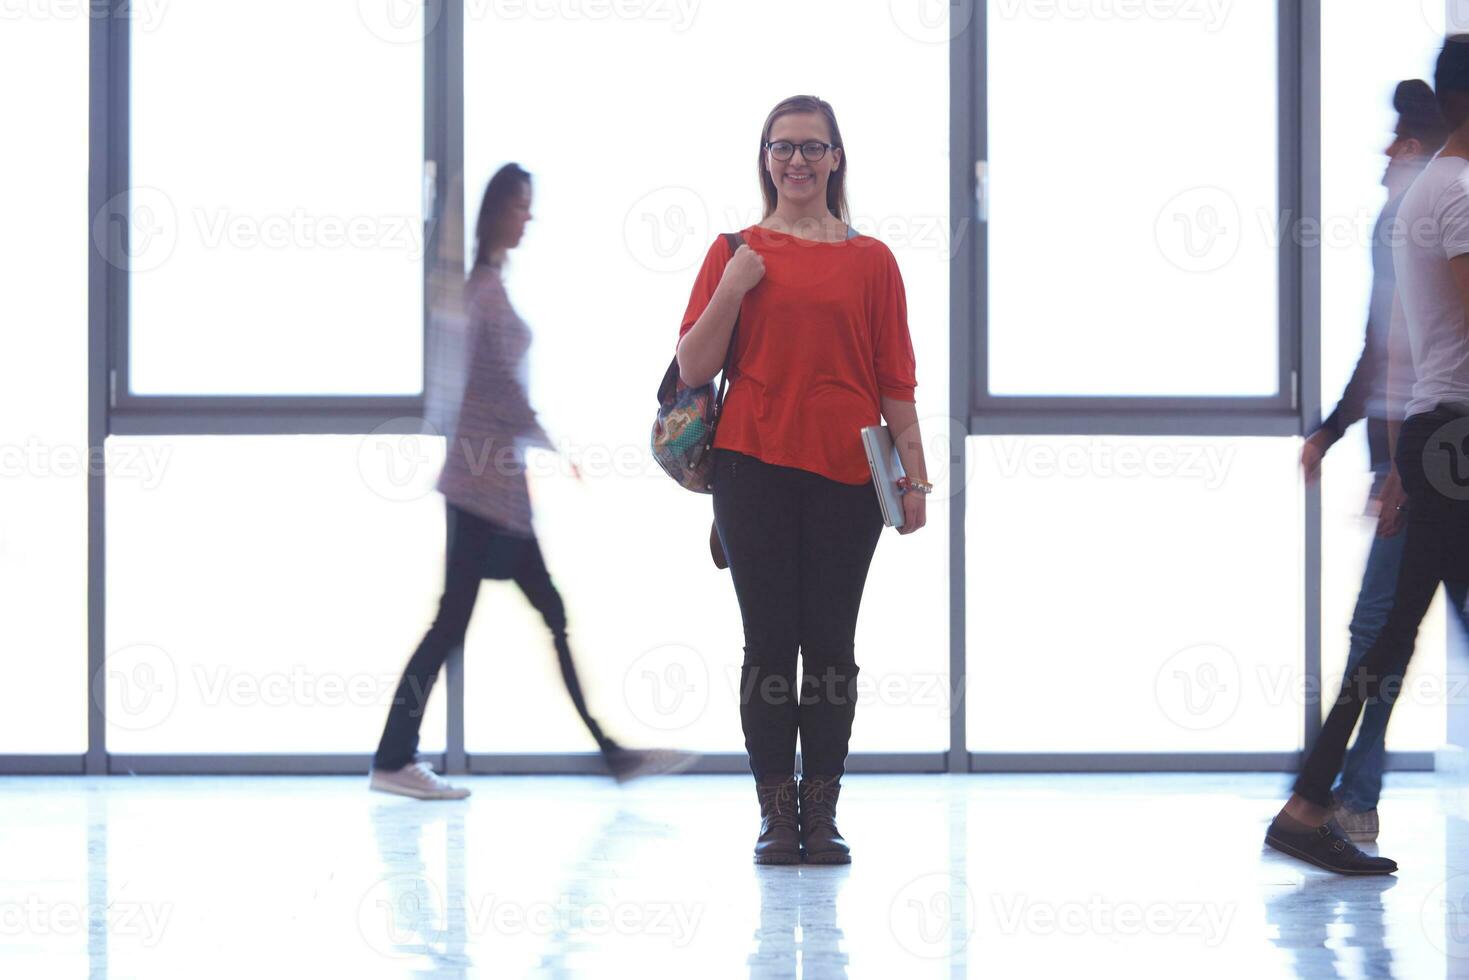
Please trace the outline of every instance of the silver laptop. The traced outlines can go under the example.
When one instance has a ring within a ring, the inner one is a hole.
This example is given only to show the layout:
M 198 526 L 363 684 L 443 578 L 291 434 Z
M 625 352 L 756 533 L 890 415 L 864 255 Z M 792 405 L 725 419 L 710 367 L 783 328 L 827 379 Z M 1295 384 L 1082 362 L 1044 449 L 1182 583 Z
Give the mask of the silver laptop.
M 885 525 L 902 528 L 904 521 L 901 496 L 895 483 L 904 473 L 889 427 L 885 425 L 874 425 L 861 428 L 861 436 L 868 460 Z

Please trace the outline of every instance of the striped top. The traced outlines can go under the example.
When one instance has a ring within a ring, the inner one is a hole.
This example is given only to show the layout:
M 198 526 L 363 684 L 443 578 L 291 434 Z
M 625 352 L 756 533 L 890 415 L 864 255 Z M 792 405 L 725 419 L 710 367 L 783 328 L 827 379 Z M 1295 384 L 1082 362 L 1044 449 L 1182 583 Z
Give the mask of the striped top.
M 498 524 L 509 533 L 525 537 L 534 536 L 531 505 L 525 473 L 524 449 L 533 445 L 554 449 L 527 398 L 527 353 L 532 339 L 529 329 L 513 309 L 504 288 L 499 265 L 477 265 L 462 286 L 435 284 L 429 344 L 427 420 L 447 437 L 446 458 L 437 486 L 449 503 Z

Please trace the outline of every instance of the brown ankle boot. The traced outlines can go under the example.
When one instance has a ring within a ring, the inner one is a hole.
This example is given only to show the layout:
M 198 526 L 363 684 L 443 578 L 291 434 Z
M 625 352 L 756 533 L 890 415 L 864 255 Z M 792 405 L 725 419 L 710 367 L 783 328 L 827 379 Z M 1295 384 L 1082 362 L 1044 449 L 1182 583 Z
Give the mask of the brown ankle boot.
M 761 830 L 754 849 L 754 861 L 758 864 L 794 864 L 800 861 L 800 847 L 797 823 L 797 786 L 793 776 L 782 781 L 756 784 L 761 816 Z
M 821 864 L 850 864 L 850 849 L 838 830 L 835 821 L 835 810 L 840 788 L 840 776 L 827 777 L 812 776 L 801 778 L 798 791 L 800 840 L 805 862 Z

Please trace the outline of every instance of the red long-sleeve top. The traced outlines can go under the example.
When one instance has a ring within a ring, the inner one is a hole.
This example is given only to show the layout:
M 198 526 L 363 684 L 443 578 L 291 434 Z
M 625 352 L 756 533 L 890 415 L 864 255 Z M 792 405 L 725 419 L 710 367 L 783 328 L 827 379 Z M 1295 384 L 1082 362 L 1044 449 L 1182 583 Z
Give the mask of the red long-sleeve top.
M 840 242 L 815 242 L 755 225 L 742 230 L 744 241 L 765 260 L 765 277 L 742 298 L 728 389 L 713 445 L 751 455 L 768 463 L 805 469 L 847 484 L 863 484 L 871 478 L 860 436 L 861 427 L 881 423 L 881 396 L 913 402 L 917 378 L 903 283 L 894 255 L 881 240 L 859 234 Z M 711 245 L 694 284 L 679 334 L 680 341 L 705 311 L 732 253 L 722 236 Z

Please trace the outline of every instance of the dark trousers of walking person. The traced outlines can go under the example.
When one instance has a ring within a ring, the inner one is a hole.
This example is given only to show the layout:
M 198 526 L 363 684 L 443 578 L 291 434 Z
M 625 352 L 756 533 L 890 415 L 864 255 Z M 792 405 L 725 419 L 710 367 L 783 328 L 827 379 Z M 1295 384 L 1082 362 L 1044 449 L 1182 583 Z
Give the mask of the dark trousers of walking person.
M 884 522 L 872 483 L 851 486 L 807 470 L 770 464 L 748 454 L 720 449 L 716 450 L 713 498 L 716 527 L 727 557 L 744 625 L 744 654 L 740 684 L 740 713 L 750 767 L 758 783 L 775 782 L 793 777 L 798 734 L 804 777 L 830 777 L 843 775 L 856 704 L 855 629 L 865 581 Z
M 1332 805 L 1331 786 L 1341 768 L 1348 740 L 1365 704 L 1380 704 L 1395 695 L 1412 654 L 1418 628 L 1440 583 L 1447 583 L 1451 597 L 1462 597 L 1469 582 L 1469 406 L 1438 405 L 1433 411 L 1416 414 L 1402 423 L 1395 462 L 1408 500 L 1403 554 L 1390 610 L 1377 637 L 1345 677 L 1339 694 L 1294 784 L 1295 793 L 1324 808 Z
M 563 679 L 578 714 L 604 754 L 617 747 L 590 715 L 576 674 L 567 637 L 567 620 L 563 603 L 551 579 L 536 538 L 514 536 L 492 522 L 451 504 L 447 506 L 448 538 L 445 583 L 436 618 L 409 661 L 399 683 L 373 763 L 376 769 L 395 770 L 414 762 L 423 714 L 430 692 L 442 666 L 452 650 L 462 648 L 481 582 L 485 579 L 512 580 L 544 620 L 552 635 Z
M 1352 811 L 1363 812 L 1375 809 L 1380 799 L 1386 762 L 1385 734 L 1402 678 L 1384 677 L 1377 700 L 1365 702 L 1355 739 L 1345 757 L 1345 762 L 1333 795 Z M 1406 534 L 1401 530 L 1389 537 L 1375 536 L 1370 547 L 1362 582 L 1349 627 L 1351 642 L 1345 670 L 1349 674 L 1356 670 L 1362 658 L 1375 640 L 1393 607 L 1397 581 L 1402 564 Z M 1446 597 L 1451 609 L 1463 628 L 1469 628 L 1464 611 L 1469 602 L 1469 582 L 1445 581 Z

